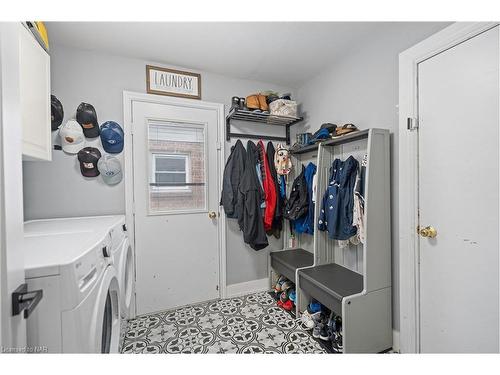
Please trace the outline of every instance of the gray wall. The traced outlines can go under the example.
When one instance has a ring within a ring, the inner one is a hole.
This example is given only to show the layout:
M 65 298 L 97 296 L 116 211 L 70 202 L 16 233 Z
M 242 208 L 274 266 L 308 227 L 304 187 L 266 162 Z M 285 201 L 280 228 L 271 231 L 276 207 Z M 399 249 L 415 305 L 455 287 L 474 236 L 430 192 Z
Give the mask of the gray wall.
M 101 54 L 55 45 L 51 45 L 51 60 L 52 92 L 62 101 L 65 111 L 65 121 L 73 115 L 80 102 L 85 101 L 93 104 L 97 110 L 99 122 L 114 120 L 123 125 L 123 116 L 122 91 L 127 90 L 141 92 L 145 92 L 145 69 L 146 61 Z M 85 179 L 80 175 L 78 163 L 75 156 L 67 155 L 60 151 L 53 151 L 53 162 L 24 162 L 24 208 L 25 220 L 40 218 L 69 217 L 92 215 L 121 214 L 125 212 L 124 182 L 114 187 L 107 186 L 99 179 Z M 257 253 L 244 244 L 238 228 L 233 220 L 229 220 L 227 235 L 227 283 L 232 284 L 267 277 L 268 249 Z M 226 104 L 226 111 L 229 107 L 231 96 L 236 95 L 244 96 L 250 93 L 263 90 L 272 89 L 282 92 L 289 92 L 289 88 L 279 87 L 265 83 L 231 78 L 205 72 L 200 72 L 202 76 L 202 100 Z M 281 248 L 281 241 L 272 240 L 270 248 Z M 101 141 L 97 138 L 88 145 L 99 146 Z M 255 131 L 251 126 L 240 131 Z M 53 132 L 54 139 L 58 145 L 57 132 Z M 227 157 L 229 154 L 230 144 L 226 143 Z M 276 130 L 260 129 L 271 134 Z M 157 65 L 172 66 L 167 63 L 157 63 Z M 123 159 L 123 153 L 118 156 Z
M 392 221 L 393 275 L 393 324 L 395 329 L 399 331 L 399 259 L 398 234 L 399 230 L 398 207 L 398 108 L 398 54 L 448 25 L 443 23 L 422 23 L 409 25 L 401 24 L 401 32 L 382 39 L 374 40 L 350 55 L 346 56 L 297 90 L 297 97 L 301 104 L 306 120 L 298 130 L 316 131 L 323 122 L 330 122 L 338 124 L 353 123 L 360 129 L 377 127 L 391 129 L 392 174 L 391 179 L 392 207 L 391 211 Z
M 315 130 L 324 122 L 344 123 L 353 121 L 359 128 L 378 127 L 389 128 L 392 132 L 392 192 L 394 315 L 394 328 L 399 329 L 399 280 L 398 217 L 397 153 L 398 143 L 397 116 L 398 88 L 398 53 L 446 26 L 442 23 L 401 24 L 401 31 L 383 39 L 367 40 L 365 45 L 349 55 L 345 55 L 327 70 L 306 82 L 296 93 L 306 117 L 303 128 Z M 98 111 L 99 121 L 114 120 L 123 123 L 122 90 L 145 92 L 145 61 L 93 53 L 56 45 L 52 47 L 52 92 L 61 99 L 66 110 L 66 120 L 82 100 L 93 103 Z M 55 151 L 52 163 L 38 162 L 24 162 L 25 219 L 124 213 L 124 189 L 122 184 L 113 188 L 104 185 L 98 181 L 86 181 L 81 176 L 74 158 Z M 244 245 L 235 221 L 229 220 L 227 235 L 228 255 L 227 259 L 228 285 L 267 277 L 268 250 L 256 252 Z M 235 94 L 243 96 L 250 92 L 274 88 L 282 93 L 290 89 L 257 82 L 230 78 L 202 71 L 202 99 L 229 105 L 230 97 Z M 266 131 L 270 134 L 279 134 L 279 129 L 264 129 L 255 125 L 236 125 L 240 132 Z M 272 239 L 270 248 L 281 247 L 281 241 Z M 227 155 L 231 144 L 226 143 Z

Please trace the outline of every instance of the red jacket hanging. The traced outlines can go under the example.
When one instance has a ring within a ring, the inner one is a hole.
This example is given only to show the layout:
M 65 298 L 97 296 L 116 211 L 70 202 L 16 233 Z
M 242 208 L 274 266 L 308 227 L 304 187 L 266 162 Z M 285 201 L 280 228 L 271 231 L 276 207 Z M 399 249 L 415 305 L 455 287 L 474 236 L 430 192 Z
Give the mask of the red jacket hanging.
M 260 139 L 258 149 L 261 154 L 260 157 L 263 166 L 262 171 L 263 173 L 262 180 L 265 197 L 265 202 L 266 204 L 264 214 L 264 227 L 266 231 L 271 231 L 274 217 L 275 213 L 277 197 L 276 192 L 276 187 L 275 182 L 270 169 L 268 160 L 263 142 Z

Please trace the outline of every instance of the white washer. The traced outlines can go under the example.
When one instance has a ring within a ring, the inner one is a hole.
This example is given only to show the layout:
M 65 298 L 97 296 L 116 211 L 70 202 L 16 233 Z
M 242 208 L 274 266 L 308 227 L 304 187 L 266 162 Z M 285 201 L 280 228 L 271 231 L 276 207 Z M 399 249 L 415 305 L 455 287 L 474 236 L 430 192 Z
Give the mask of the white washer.
M 61 234 L 66 234 L 87 232 L 102 233 L 108 235 L 110 239 L 110 246 L 109 257 L 105 258 L 108 265 L 113 265 L 116 270 L 119 288 L 120 291 L 118 300 L 121 319 L 120 328 L 121 333 L 119 343 L 120 348 L 123 341 L 127 319 L 132 318 L 134 313 L 134 277 L 133 250 L 129 243 L 126 232 L 125 219 L 124 215 L 116 215 L 114 216 L 102 216 L 46 219 L 29 221 L 25 223 L 25 233 L 32 235 Z
M 133 317 L 134 312 L 133 308 L 134 302 L 134 256 L 132 247 L 128 239 L 124 215 L 111 215 L 109 216 L 100 216 L 48 219 L 27 221 L 25 224 L 25 231 L 32 234 L 61 233 L 72 233 L 83 231 L 108 232 L 111 238 L 111 256 L 109 259 L 110 263 L 116 268 L 120 290 L 121 318 L 126 320 Z
M 26 281 L 30 290 L 43 289 L 43 298 L 27 320 L 28 346 L 47 347 L 48 352 L 61 353 L 99 353 L 118 352 L 120 332 L 120 311 L 118 278 L 114 267 L 106 259 L 112 242 L 109 233 L 90 230 L 73 233 L 30 233 L 29 227 L 25 232 L 24 244 Z
M 132 249 L 128 237 L 125 237 L 120 245 L 114 254 L 114 264 L 117 271 L 121 294 L 120 295 L 121 308 L 120 310 L 122 319 L 127 320 L 134 317 L 133 304 L 134 298 L 134 258 Z
M 105 228 L 109 229 L 112 243 L 111 247 L 112 253 L 112 261 L 117 271 L 120 289 L 120 298 L 122 319 L 126 320 L 133 317 L 134 278 L 134 254 L 127 235 L 127 231 L 124 216 L 109 216 L 107 217 L 96 217 L 92 218 L 93 223 L 100 228 Z

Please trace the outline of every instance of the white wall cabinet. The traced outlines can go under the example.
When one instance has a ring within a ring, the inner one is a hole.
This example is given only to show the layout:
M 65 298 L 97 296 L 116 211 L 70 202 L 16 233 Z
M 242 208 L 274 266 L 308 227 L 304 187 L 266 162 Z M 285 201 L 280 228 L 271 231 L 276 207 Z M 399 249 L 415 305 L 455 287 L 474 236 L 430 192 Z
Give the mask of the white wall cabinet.
M 23 160 L 51 160 L 51 124 L 50 101 L 50 57 L 46 51 L 42 48 L 26 28 L 20 24 L 19 27 L 19 77 L 20 105 L 23 136 Z

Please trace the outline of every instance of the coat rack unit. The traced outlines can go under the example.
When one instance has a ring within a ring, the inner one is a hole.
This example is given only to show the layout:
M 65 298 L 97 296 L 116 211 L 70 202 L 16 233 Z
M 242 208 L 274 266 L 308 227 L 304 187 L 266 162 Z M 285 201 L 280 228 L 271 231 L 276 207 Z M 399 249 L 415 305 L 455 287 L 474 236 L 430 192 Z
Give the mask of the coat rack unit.
M 306 310 L 308 303 L 314 298 L 338 315 L 342 316 L 344 353 L 377 353 L 392 348 L 392 297 L 390 205 L 390 158 L 389 131 L 384 129 L 368 129 L 323 142 L 294 153 L 294 169 L 312 160 L 317 166 L 317 199 L 314 216 L 315 227 L 313 236 L 304 234 L 297 236 L 297 247 L 270 252 L 271 283 L 278 274 L 282 274 L 296 283 L 297 298 L 296 311 L 297 316 Z M 365 242 L 341 248 L 338 242 L 329 238 L 327 232 L 318 231 L 317 224 L 321 208 L 321 200 L 328 184 L 330 166 L 336 157 L 344 160 L 351 155 L 360 162 L 366 153 L 367 163 L 365 177 Z
M 235 108 L 232 108 L 226 118 L 226 139 L 228 142 L 232 138 L 264 139 L 269 140 L 286 142 L 288 146 L 290 143 L 290 127 L 298 123 L 304 119 L 301 117 L 294 117 L 271 115 L 271 114 Z M 285 137 L 272 136 L 261 134 L 248 134 L 231 132 L 231 121 L 235 120 L 240 121 L 263 123 L 272 126 L 285 126 Z

